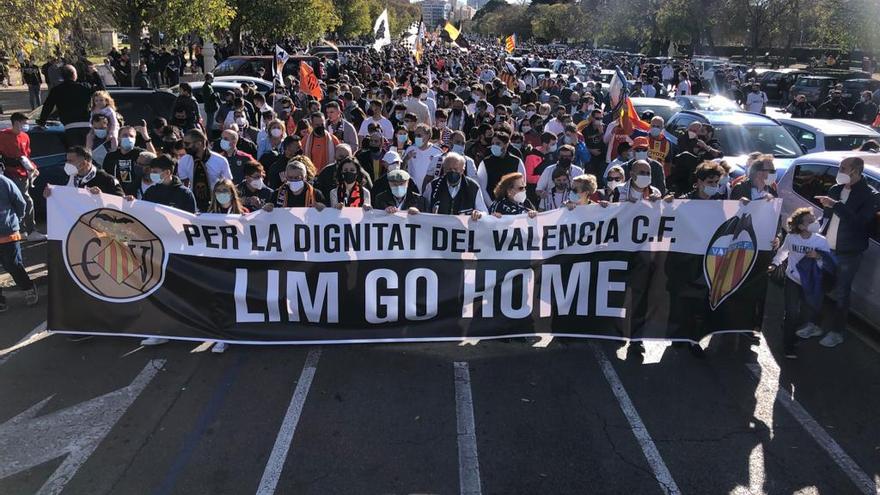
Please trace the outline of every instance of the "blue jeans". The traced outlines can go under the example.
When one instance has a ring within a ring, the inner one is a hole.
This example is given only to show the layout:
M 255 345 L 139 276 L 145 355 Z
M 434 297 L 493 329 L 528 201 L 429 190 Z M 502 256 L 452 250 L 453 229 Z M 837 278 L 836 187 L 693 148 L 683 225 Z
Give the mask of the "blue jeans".
M 24 266 L 22 260 L 20 242 L 16 241 L 14 242 L 0 244 L 0 264 L 12 277 L 17 286 L 22 290 L 30 290 L 34 288 L 34 284 L 30 279 Z M 0 300 L 2 300 L 2 288 L 0 288 Z
M 784 283 L 784 310 L 783 333 L 783 342 L 785 351 L 790 351 L 794 349 L 796 341 L 796 330 L 805 324 L 813 321 L 817 312 L 817 308 L 812 307 L 806 299 L 802 286 L 786 276 Z
M 836 314 L 834 318 L 831 318 L 828 330 L 840 333 L 845 333 L 850 304 L 850 298 L 852 290 L 852 284 L 863 258 L 864 252 L 850 253 L 835 252 L 833 252 L 837 262 L 834 285 L 831 294 L 835 301 Z
M 29 96 L 29 100 L 32 110 L 41 105 L 42 105 L 41 94 L 41 85 L 28 85 Z

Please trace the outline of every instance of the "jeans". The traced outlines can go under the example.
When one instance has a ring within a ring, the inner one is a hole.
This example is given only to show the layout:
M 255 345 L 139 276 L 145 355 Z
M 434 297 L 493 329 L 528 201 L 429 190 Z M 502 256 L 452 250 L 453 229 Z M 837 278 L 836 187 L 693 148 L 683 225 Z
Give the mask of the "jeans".
M 41 92 L 41 85 L 28 85 L 29 96 L 29 100 L 30 104 L 32 110 L 41 105 L 42 105 Z
M 30 279 L 22 262 L 20 241 L 0 244 L 0 264 L 12 277 L 18 288 L 22 290 L 30 290 L 34 288 L 34 284 Z M 2 299 L 2 288 L 0 288 L 0 299 Z
M 836 258 L 837 264 L 835 271 L 835 279 L 833 288 L 831 294 L 835 301 L 836 312 L 835 317 L 831 319 L 828 330 L 843 334 L 845 333 L 852 289 L 852 284 L 857 274 L 864 255 L 864 252 L 850 253 L 843 253 L 834 251 L 833 253 Z
M 806 300 L 804 292 L 801 285 L 786 277 L 784 284 L 784 309 L 783 332 L 783 340 L 784 350 L 789 351 L 794 349 L 797 329 L 805 324 L 813 321 L 817 313 L 817 308 L 812 307 Z
M 15 177 L 13 180 L 18 187 L 26 204 L 24 217 L 22 219 L 22 227 L 21 232 L 29 234 L 34 231 L 36 225 L 35 221 L 34 204 L 32 199 L 29 193 L 29 189 L 31 185 L 31 181 L 30 177 Z

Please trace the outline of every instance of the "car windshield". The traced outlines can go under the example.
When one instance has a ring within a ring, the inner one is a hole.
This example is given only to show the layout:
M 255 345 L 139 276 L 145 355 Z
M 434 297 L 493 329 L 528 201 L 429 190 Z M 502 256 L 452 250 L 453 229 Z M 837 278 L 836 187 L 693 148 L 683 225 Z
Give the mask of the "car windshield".
M 648 105 L 640 104 L 635 106 L 638 113 L 640 115 L 647 111 L 653 112 L 655 116 L 659 116 L 663 118 L 664 122 L 668 122 L 672 117 L 682 109 L 679 105 L 670 106 L 664 105 Z
M 214 69 L 213 73 L 215 77 L 229 75 L 234 75 L 239 67 L 246 61 L 243 59 L 227 59 L 221 63 Z
M 693 105 L 698 109 L 703 110 L 715 110 L 719 111 L 730 110 L 737 110 L 739 109 L 735 102 L 724 97 L 716 96 L 717 97 L 703 98 L 696 98 L 692 100 Z
M 865 142 L 871 139 L 876 139 L 876 136 L 864 135 L 848 135 L 846 136 L 825 136 L 825 149 L 828 151 L 850 151 L 858 148 Z
M 789 133 L 780 125 L 725 125 L 715 127 L 715 136 L 721 145 L 722 151 L 728 156 L 745 155 L 755 151 L 772 155 L 778 158 L 794 158 L 802 155 L 801 148 Z
M 798 80 L 796 84 L 803 87 L 820 87 L 829 82 L 829 80 L 821 79 L 803 78 Z

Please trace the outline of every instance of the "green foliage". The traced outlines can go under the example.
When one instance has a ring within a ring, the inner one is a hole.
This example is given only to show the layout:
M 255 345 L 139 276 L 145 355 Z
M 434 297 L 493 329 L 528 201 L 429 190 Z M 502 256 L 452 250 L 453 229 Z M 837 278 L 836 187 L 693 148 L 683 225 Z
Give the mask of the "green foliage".
M 336 28 L 341 22 L 332 3 L 328 0 L 287 0 L 283 1 L 267 0 L 227 0 L 234 14 L 230 27 L 235 37 L 243 32 L 249 32 L 258 37 L 277 38 L 292 36 L 304 42 L 316 41 L 326 33 Z
M 63 0 L 43 0 L 39 2 L 31 0 L 0 0 L 0 46 L 11 50 L 21 48 L 28 52 L 41 44 L 51 41 L 53 32 L 65 19 L 69 18 L 73 10 L 73 4 Z

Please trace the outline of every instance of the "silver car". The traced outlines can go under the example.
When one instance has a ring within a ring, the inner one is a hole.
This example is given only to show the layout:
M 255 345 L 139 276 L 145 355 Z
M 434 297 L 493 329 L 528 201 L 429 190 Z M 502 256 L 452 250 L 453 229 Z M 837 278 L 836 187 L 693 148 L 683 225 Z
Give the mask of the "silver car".
M 840 163 L 846 157 L 857 156 L 862 158 L 865 162 L 864 178 L 870 186 L 880 191 L 880 154 L 867 152 L 823 152 L 801 156 L 794 160 L 781 179 L 777 187 L 780 196 L 783 200 L 782 213 L 783 219 L 788 218 L 796 208 L 811 207 L 818 218 L 822 216 L 822 207 L 814 197 L 826 195 L 831 186 L 835 185 Z M 875 229 L 869 242 L 869 246 L 853 285 L 851 300 L 851 310 L 865 321 L 875 326 L 880 326 L 880 229 Z
M 835 119 L 779 118 L 777 119 L 808 153 L 814 153 L 824 151 L 849 151 L 857 149 L 867 140 L 880 140 L 880 133 L 865 125 L 845 120 Z

